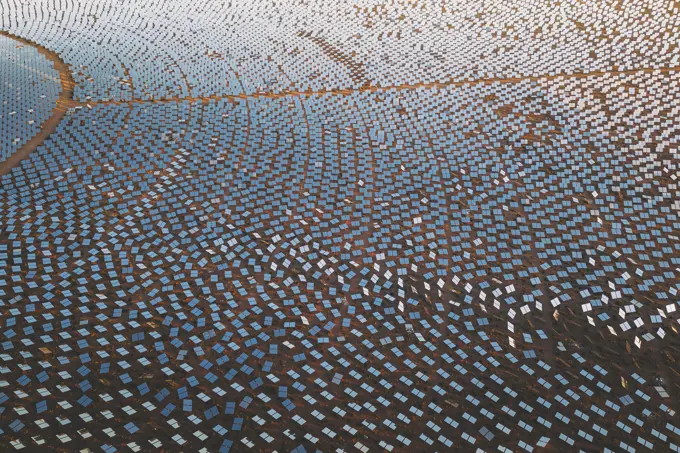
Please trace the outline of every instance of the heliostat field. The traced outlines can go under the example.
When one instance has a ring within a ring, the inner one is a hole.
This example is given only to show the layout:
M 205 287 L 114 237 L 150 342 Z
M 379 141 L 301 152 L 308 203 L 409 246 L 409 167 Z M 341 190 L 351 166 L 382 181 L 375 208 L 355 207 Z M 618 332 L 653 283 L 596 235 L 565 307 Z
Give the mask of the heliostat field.
M 0 450 L 34 452 L 450 452 L 615 452 L 680 451 L 680 338 L 680 153 L 680 4 L 674 1 L 388 1 L 218 1 L 0 0 Z

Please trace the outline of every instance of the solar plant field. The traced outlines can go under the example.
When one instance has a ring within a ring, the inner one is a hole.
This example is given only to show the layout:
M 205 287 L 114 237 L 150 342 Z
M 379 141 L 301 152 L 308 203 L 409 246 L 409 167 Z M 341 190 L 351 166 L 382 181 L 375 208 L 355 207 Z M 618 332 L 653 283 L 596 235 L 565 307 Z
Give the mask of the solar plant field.
M 409 0 L 129 0 L 0 0 L 0 451 L 49 452 L 485 452 L 680 452 L 680 187 L 680 3 L 672 0 L 511 1 Z

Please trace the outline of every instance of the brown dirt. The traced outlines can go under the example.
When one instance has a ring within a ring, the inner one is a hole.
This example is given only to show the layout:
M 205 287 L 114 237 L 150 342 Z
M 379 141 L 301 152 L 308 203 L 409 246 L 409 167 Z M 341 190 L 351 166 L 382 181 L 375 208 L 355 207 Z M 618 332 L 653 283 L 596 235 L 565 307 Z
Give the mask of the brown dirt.
M 326 56 L 347 68 L 350 78 L 356 83 L 363 87 L 369 86 L 370 84 L 368 77 L 362 64 L 355 61 L 349 56 L 345 54 L 322 38 L 309 36 L 303 32 L 299 32 L 298 36 L 308 38 L 318 46 Z
M 216 95 L 197 97 L 172 97 L 150 101 L 143 100 L 90 102 L 89 105 L 116 105 L 134 103 L 165 103 L 201 100 L 205 102 L 215 100 L 230 99 L 235 100 L 239 99 L 264 98 L 274 99 L 299 96 L 350 95 L 359 92 L 369 92 L 374 93 L 392 91 L 413 90 L 421 88 L 432 88 L 465 87 L 474 85 L 499 83 L 506 84 L 520 83 L 524 81 L 536 81 L 562 79 L 579 79 L 593 77 L 642 74 L 649 74 L 657 72 L 664 74 L 680 71 L 680 66 L 664 68 L 642 68 L 630 70 L 598 71 L 582 73 L 530 76 L 524 77 L 496 78 L 485 78 L 466 80 L 453 80 L 442 82 L 423 82 L 411 84 L 390 85 L 386 86 L 370 85 L 355 89 L 308 90 L 304 91 L 289 90 L 273 93 L 273 92 L 232 95 Z

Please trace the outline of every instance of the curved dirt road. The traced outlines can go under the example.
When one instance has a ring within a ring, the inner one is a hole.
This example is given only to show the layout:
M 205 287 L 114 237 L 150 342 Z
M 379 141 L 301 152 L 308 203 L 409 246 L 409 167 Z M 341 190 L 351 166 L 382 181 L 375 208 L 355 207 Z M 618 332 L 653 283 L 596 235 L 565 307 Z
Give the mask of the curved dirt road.
M 52 111 L 52 115 L 42 124 L 39 132 L 18 149 L 8 158 L 4 162 L 0 162 L 0 177 L 6 174 L 22 160 L 28 157 L 30 153 L 46 140 L 49 135 L 55 131 L 59 123 L 70 108 L 81 104 L 73 100 L 73 90 L 75 83 L 69 68 L 57 54 L 35 43 L 4 31 L 0 31 L 0 35 L 7 37 L 25 45 L 35 47 L 41 55 L 45 56 L 48 60 L 52 61 L 55 68 L 60 73 L 61 91 L 55 106 Z

